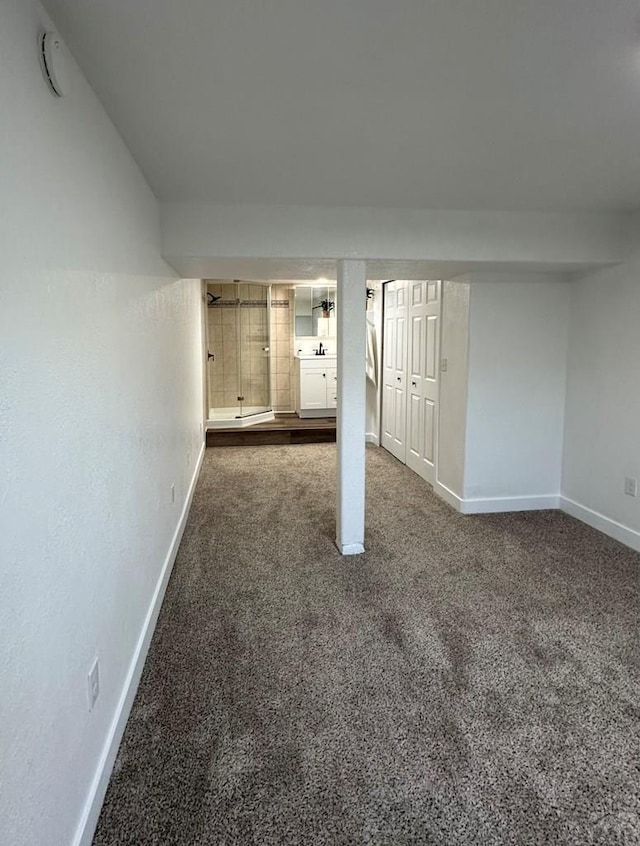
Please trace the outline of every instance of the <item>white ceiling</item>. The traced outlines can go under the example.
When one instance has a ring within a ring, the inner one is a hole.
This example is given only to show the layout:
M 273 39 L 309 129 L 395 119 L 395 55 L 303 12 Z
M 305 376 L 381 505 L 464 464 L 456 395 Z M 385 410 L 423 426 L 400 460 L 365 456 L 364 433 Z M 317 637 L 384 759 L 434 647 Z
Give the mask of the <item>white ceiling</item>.
M 586 211 L 640 210 L 640 5 L 637 0 L 254 0 L 45 0 L 45 5 L 160 199 L 192 202 L 345 205 L 421 208 Z

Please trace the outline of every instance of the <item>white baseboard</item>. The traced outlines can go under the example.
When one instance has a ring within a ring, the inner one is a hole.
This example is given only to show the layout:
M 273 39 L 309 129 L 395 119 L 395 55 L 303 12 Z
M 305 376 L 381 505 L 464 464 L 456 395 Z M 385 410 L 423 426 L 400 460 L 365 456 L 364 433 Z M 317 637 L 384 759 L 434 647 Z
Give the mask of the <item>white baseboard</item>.
M 462 498 L 440 482 L 436 481 L 433 487 L 436 494 L 459 512 L 465 514 L 476 514 L 555 509 L 559 508 L 559 495 L 476 498 Z
M 164 563 L 135 648 L 119 701 L 117 706 L 78 827 L 73 842 L 73 846 L 91 846 L 102 805 L 118 750 L 136 693 L 167 585 L 171 574 L 185 527 L 205 452 L 205 445 L 203 442 L 180 518 Z
M 602 514 L 566 497 L 560 496 L 560 508 L 570 515 L 611 537 L 640 553 L 640 532 L 630 528 Z
M 365 549 L 363 544 L 361 543 L 346 544 L 342 545 L 336 540 L 336 545 L 341 554 L 345 556 L 350 555 L 355 555 L 364 553 Z
M 460 512 L 462 511 L 462 506 L 463 500 L 456 494 L 440 482 L 436 481 L 433 486 L 433 490 L 438 496 L 450 505 L 456 510 Z
M 559 495 L 541 495 L 537 496 L 498 497 L 484 498 L 461 499 L 461 512 L 465 514 L 475 514 L 543 510 L 554 510 L 559 508 Z
M 368 432 L 365 436 L 365 442 L 370 443 L 376 446 L 379 446 L 379 437 L 377 434 Z

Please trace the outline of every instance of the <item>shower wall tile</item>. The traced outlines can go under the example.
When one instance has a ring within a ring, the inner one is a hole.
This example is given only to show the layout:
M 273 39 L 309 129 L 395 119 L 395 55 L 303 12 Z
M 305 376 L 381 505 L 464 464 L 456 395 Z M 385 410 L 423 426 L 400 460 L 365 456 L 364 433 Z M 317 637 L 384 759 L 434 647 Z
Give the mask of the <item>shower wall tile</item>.
M 289 321 L 289 308 L 276 308 L 276 325 L 288 325 Z
M 271 296 L 272 305 L 271 312 L 271 379 L 272 403 L 275 411 L 292 411 L 294 405 L 293 394 L 291 387 L 292 349 L 292 327 L 291 307 L 293 303 L 293 288 L 285 284 L 272 285 Z
M 277 373 L 275 376 L 275 385 L 276 391 L 290 390 L 291 384 L 290 375 L 287 373 Z
M 290 391 L 286 390 L 275 390 L 275 405 L 278 410 L 286 411 L 290 410 Z
M 273 373 L 276 375 L 280 374 L 284 374 L 289 375 L 291 370 L 291 366 L 290 362 L 287 358 L 283 357 L 275 357 L 273 363 Z

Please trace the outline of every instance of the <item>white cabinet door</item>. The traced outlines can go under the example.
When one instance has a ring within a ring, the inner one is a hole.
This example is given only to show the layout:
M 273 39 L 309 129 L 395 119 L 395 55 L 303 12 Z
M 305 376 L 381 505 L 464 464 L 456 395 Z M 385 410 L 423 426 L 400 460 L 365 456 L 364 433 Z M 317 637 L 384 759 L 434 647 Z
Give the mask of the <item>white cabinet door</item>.
M 326 408 L 337 408 L 337 367 L 333 366 L 326 369 Z
M 301 409 L 320 409 L 327 408 L 327 371 L 323 368 L 305 369 L 300 370 L 300 405 Z

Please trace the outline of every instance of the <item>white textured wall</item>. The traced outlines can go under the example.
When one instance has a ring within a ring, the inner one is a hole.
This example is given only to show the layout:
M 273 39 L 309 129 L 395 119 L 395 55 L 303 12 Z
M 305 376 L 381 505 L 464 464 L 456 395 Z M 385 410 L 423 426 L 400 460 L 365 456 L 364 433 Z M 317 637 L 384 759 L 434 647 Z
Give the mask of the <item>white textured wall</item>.
M 458 497 L 463 497 L 465 458 L 465 441 L 467 410 L 469 322 L 470 312 L 470 281 L 462 277 L 456 280 L 443 282 L 442 294 L 441 357 L 447 359 L 447 371 L 441 373 L 440 390 L 440 410 L 439 419 L 437 481 Z
M 181 282 L 161 259 L 156 202 L 111 123 L 75 68 L 70 93 L 58 101 L 47 92 L 39 67 L 36 37 L 45 15 L 33 0 L 6 0 L 0 4 L 0 246 L 0 843 L 15 846 L 64 846 L 72 842 L 148 607 L 172 539 L 201 442 L 200 292 L 196 281 Z M 86 674 L 95 654 L 100 657 L 101 693 L 94 712 L 88 711 Z M 176 504 L 171 505 L 170 484 L 176 484 Z
M 610 270 L 590 274 L 571 283 L 571 312 L 567 390 L 563 482 L 563 494 L 580 505 L 621 524 L 636 533 L 636 547 L 640 547 L 640 497 L 634 499 L 624 494 L 624 476 L 640 478 L 640 220 L 636 224 L 633 252 L 628 262 Z
M 392 270 L 393 261 L 422 260 L 461 262 L 518 262 L 599 263 L 619 260 L 622 254 L 624 230 L 620 216 L 498 212 L 482 212 L 292 206 L 216 205 L 166 203 L 161 206 L 164 255 L 184 274 L 220 276 L 219 264 L 198 263 L 198 258 L 326 259 L 345 258 L 386 259 L 391 267 L 375 271 L 389 277 L 404 278 L 397 267 Z M 259 266 L 250 269 L 258 273 Z
M 522 274 L 498 276 L 473 274 L 471 285 L 469 372 L 464 498 L 540 497 L 560 495 L 569 310 L 569 285 L 560 277 Z

